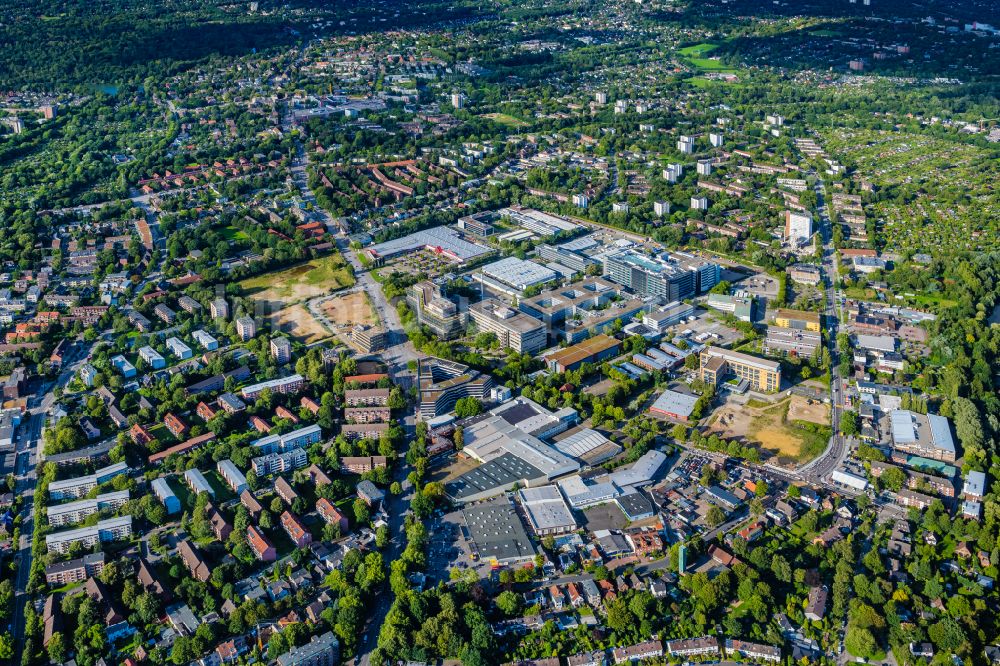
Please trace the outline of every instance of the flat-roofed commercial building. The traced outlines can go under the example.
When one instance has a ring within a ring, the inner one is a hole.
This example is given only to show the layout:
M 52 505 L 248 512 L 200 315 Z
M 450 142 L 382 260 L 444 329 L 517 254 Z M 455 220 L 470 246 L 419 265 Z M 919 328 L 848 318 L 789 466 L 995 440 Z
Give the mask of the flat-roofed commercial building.
M 746 380 L 752 389 L 757 391 L 774 392 L 780 390 L 781 378 L 781 368 L 780 363 L 709 345 L 700 354 L 701 370 L 700 368 L 701 379 L 707 383 L 717 386 L 729 376 L 734 376 Z
M 690 418 L 698 399 L 697 396 L 666 389 L 650 407 L 649 411 L 655 415 L 684 422 L 686 423 Z
M 418 360 L 417 376 L 420 394 L 419 412 L 422 419 L 430 419 L 453 410 L 458 399 L 465 397 L 472 397 L 483 400 L 494 382 L 492 377 L 459 363 L 431 357 L 426 357 Z
M 577 369 L 585 363 L 599 363 L 609 358 L 613 358 L 619 354 L 621 349 L 621 343 L 614 338 L 601 334 L 588 339 L 574 345 L 549 354 L 545 358 L 550 369 L 557 372 L 564 372 Z
M 779 352 L 802 357 L 810 357 L 822 344 L 822 334 L 806 330 L 768 326 L 762 350 L 769 354 Z
M 545 324 L 539 320 L 520 312 L 493 299 L 488 299 L 470 306 L 470 316 L 480 330 L 496 334 L 502 347 L 512 349 L 520 353 L 534 354 L 546 347 L 548 334 Z
M 535 552 L 530 539 L 511 501 L 504 497 L 498 497 L 467 506 L 462 510 L 463 516 L 470 533 L 473 547 L 480 558 L 485 561 L 495 560 L 499 564 L 513 564 L 533 560 Z
M 789 329 L 803 330 L 817 332 L 821 332 L 821 315 L 815 312 L 795 310 L 784 308 L 778 308 L 774 314 L 774 322 L 776 326 Z
M 460 312 L 457 304 L 449 298 L 442 288 L 430 281 L 425 280 L 417 283 L 408 288 L 406 298 L 407 302 L 411 309 L 415 313 L 420 324 L 428 327 L 438 337 L 445 340 L 458 336 L 464 331 L 467 319 L 464 313 Z
M 462 263 L 493 253 L 491 248 L 464 240 L 458 232 L 445 226 L 441 226 L 419 231 L 409 235 L 372 246 L 368 251 L 378 259 L 383 260 L 402 254 L 426 249 L 455 262 Z
M 518 296 L 530 287 L 541 285 L 556 280 L 558 276 L 555 271 L 534 262 L 514 257 L 507 257 L 500 260 L 484 266 L 471 275 L 474 279 L 495 290 Z
M 356 325 L 351 331 L 351 339 L 360 350 L 365 353 L 371 353 L 383 350 L 387 345 L 387 334 L 385 329 L 379 326 Z
M 721 270 L 718 264 L 684 253 L 660 256 L 651 256 L 629 249 L 605 257 L 605 273 L 610 279 L 631 289 L 637 294 L 662 297 L 672 301 L 679 301 L 709 290 L 719 282 Z
M 561 245 L 557 246 L 544 244 L 538 246 L 536 250 L 538 257 L 551 262 L 556 262 L 573 270 L 579 273 L 584 273 L 591 265 L 600 265 L 599 261 L 595 259 Z
M 602 278 L 587 278 L 572 284 L 545 291 L 534 297 L 518 298 L 518 309 L 543 322 L 547 326 L 551 339 L 563 340 L 572 344 L 598 333 L 604 333 L 620 320 L 623 325 L 629 323 L 635 316 L 647 311 L 650 307 L 639 298 L 623 292 L 622 286 Z
M 695 309 L 693 305 L 679 301 L 674 301 L 665 306 L 657 311 L 646 313 L 643 317 L 642 323 L 648 327 L 662 334 L 669 327 L 679 323 L 684 319 L 694 314 Z
M 526 488 L 518 491 L 518 497 L 527 518 L 530 527 L 536 536 L 556 535 L 572 532 L 577 529 L 577 523 L 559 490 L 556 486 L 548 485 L 534 488 Z
M 129 499 L 129 490 L 124 490 L 102 494 L 90 499 L 83 499 L 63 504 L 51 506 L 47 508 L 48 521 L 51 526 L 56 527 L 78 523 L 103 509 L 117 509 L 124 505 Z
M 956 462 L 957 454 L 948 419 L 938 415 L 929 414 L 925 415 L 910 411 L 896 409 L 889 414 L 893 447 L 906 453 L 946 462 Z
M 102 542 L 120 540 L 130 537 L 132 533 L 132 516 L 123 516 L 100 521 L 94 526 L 68 530 L 50 534 L 46 536 L 46 545 L 49 552 L 56 552 L 60 554 L 67 554 L 74 543 L 80 543 L 84 549 L 89 549 Z
M 815 286 L 820 283 L 822 276 L 819 267 L 809 264 L 796 264 L 787 268 L 787 272 L 790 278 L 797 283 Z
M 593 466 L 612 458 L 622 451 L 622 447 L 616 444 L 600 433 L 590 428 L 576 428 L 554 441 L 553 445 L 557 450 L 566 455 L 579 460 L 585 464 Z
M 619 488 L 624 489 L 631 487 L 640 487 L 652 483 L 661 468 L 668 461 L 665 453 L 655 449 L 645 453 L 632 466 L 619 468 L 607 476 L 608 480 Z

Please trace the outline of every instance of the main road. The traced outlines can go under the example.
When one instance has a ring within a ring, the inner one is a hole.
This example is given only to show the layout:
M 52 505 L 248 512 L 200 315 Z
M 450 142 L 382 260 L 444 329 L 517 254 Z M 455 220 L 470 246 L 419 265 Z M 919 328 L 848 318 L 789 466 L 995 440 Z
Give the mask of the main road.
M 30 398 L 27 416 L 19 427 L 18 439 L 15 444 L 16 457 L 15 468 L 15 494 L 22 498 L 20 536 L 15 557 L 16 564 L 13 634 L 15 639 L 15 652 L 12 663 L 20 664 L 25 640 L 25 608 L 32 598 L 27 589 L 32 565 L 32 549 L 34 492 L 37 481 L 37 465 L 40 461 L 43 453 L 42 435 L 48 412 L 55 402 L 55 391 L 68 383 L 86 359 L 90 344 L 74 342 L 66 354 L 62 370 L 55 380 L 44 382 L 34 398 Z
M 292 179 L 299 190 L 303 200 L 314 204 L 315 210 L 331 233 L 338 233 L 337 243 L 340 250 L 352 267 L 357 284 L 368 296 L 387 334 L 387 348 L 379 353 L 393 381 L 405 391 L 416 385 L 416 379 L 409 365 L 418 359 L 419 355 L 407 336 L 397 311 L 386 298 L 381 288 L 350 247 L 348 239 L 339 230 L 339 226 L 326 210 L 315 204 L 315 199 L 308 186 L 306 171 L 308 156 L 300 144 L 290 170 Z M 386 565 L 400 558 L 406 545 L 405 522 L 414 490 L 407 480 L 408 468 L 402 456 L 394 468 L 393 480 L 400 483 L 404 491 L 397 495 L 387 494 L 385 508 L 391 536 L 389 545 L 384 554 Z M 367 610 L 367 621 L 360 637 L 360 644 L 354 662 L 357 666 L 370 666 L 372 652 L 376 646 L 379 632 L 393 601 L 393 596 L 389 591 L 377 595 Z M 416 422 L 414 408 L 408 407 L 406 416 L 402 420 L 407 443 L 415 437 Z
M 828 340 L 831 362 L 831 425 L 833 432 L 830 442 L 824 453 L 801 470 L 805 477 L 814 482 L 825 480 L 842 462 L 850 450 L 849 444 L 839 432 L 844 403 L 844 379 L 840 375 L 840 362 L 837 337 L 842 319 L 843 295 L 839 287 L 839 265 L 832 237 L 833 223 L 828 205 L 825 200 L 825 183 L 817 172 L 817 179 L 814 186 L 820 223 L 819 229 L 822 245 L 822 267 L 827 305 L 824 313 L 827 323 Z

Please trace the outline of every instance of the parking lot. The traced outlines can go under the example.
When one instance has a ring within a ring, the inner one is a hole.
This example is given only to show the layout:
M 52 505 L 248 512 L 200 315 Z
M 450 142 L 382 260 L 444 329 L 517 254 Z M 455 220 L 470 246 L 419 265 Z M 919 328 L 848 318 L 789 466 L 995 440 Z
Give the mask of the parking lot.
M 743 338 L 744 334 L 739 331 L 728 326 L 721 322 L 721 314 L 698 309 L 693 320 L 672 326 L 669 330 L 676 335 L 680 335 L 695 342 L 719 346 L 728 346 Z

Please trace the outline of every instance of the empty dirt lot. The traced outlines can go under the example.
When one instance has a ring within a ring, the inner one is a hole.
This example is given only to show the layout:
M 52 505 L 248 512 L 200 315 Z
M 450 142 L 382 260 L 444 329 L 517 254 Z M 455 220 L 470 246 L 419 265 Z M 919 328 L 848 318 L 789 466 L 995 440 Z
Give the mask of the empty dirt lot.
M 372 313 L 372 309 L 366 295 L 362 290 L 332 298 L 323 302 L 321 306 L 321 310 L 335 326 L 349 328 L 359 324 L 369 325 L 376 323 Z

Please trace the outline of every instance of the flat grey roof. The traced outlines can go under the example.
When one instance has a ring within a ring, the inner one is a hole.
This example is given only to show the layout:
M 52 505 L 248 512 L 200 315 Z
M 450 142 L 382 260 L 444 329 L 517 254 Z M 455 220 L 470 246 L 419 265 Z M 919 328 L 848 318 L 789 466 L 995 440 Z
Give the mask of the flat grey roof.
M 455 499 L 460 501 L 492 490 L 501 490 L 509 488 L 520 481 L 525 480 L 537 479 L 545 476 L 543 472 L 524 460 L 510 453 L 505 453 L 460 476 L 448 484 L 448 494 Z
M 456 231 L 444 226 L 422 230 L 406 236 L 375 245 L 371 249 L 377 254 L 383 256 L 389 256 L 426 247 L 439 248 L 452 254 L 460 260 L 465 261 L 492 252 L 489 248 L 462 239 Z
M 494 558 L 500 562 L 532 558 L 535 552 L 530 539 L 512 503 L 504 496 L 463 508 L 463 515 L 481 559 Z
M 576 529 L 576 522 L 570 510 L 557 487 L 553 485 L 534 488 L 528 488 L 520 490 L 518 495 L 527 517 L 533 528 L 537 531 L 559 528 Z
M 684 417 L 690 416 L 698 399 L 697 396 L 685 394 L 668 389 L 664 391 L 658 399 L 652 404 L 651 409 Z

